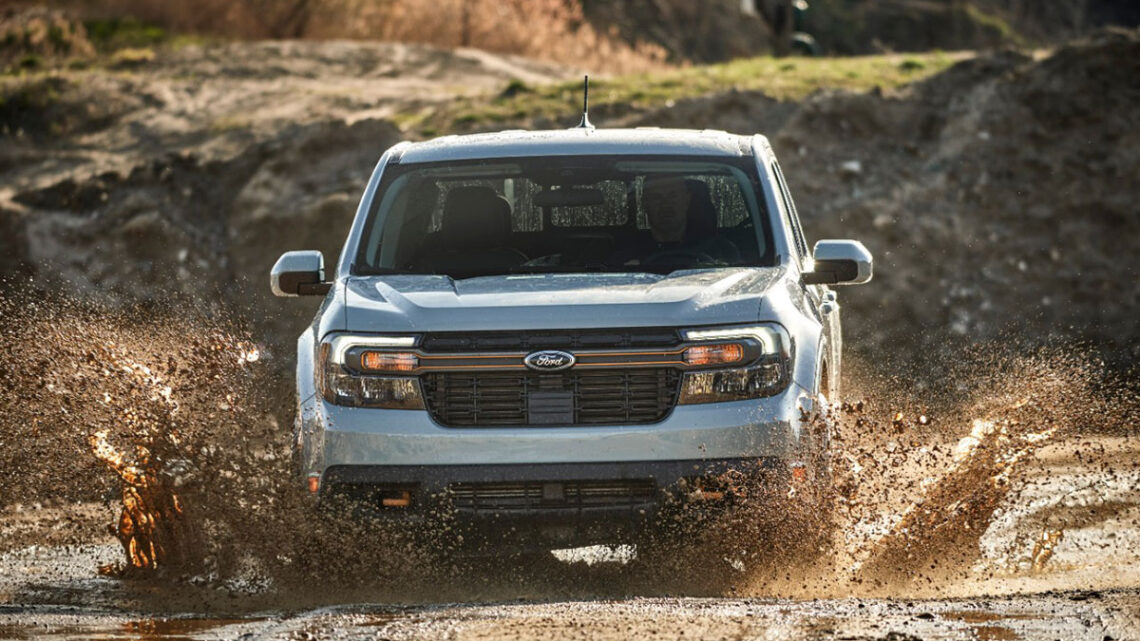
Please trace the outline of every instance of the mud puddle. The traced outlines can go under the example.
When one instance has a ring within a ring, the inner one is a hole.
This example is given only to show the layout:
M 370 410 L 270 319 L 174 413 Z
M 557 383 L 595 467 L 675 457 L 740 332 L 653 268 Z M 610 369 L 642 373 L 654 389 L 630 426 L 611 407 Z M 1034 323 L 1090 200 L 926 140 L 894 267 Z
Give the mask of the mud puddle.
M 40 619 L 29 623 L 0 625 L 0 638 L 18 640 L 28 639 L 65 640 L 148 641 L 189 641 L 195 639 L 223 639 L 250 638 L 260 620 L 179 618 L 167 619 L 142 618 L 138 619 L 128 619 L 108 616 L 60 614 L 56 615 L 35 617 Z
M 616 601 L 569 601 L 404 607 L 344 606 L 239 619 L 199 618 L 139 619 L 121 615 L 31 614 L 18 617 L 0 613 L 0 634 L 3 638 L 64 640 L 81 639 L 150 640 L 205 639 L 545 639 L 578 638 L 615 639 L 646 638 L 753 639 L 942 640 L 1014 641 L 1024 639 L 1056 639 L 1097 641 L 1134 638 L 1140 594 L 1133 590 L 1099 594 L 1094 598 L 1059 595 L 943 601 L 916 601 L 861 599 L 798 601 L 761 599 L 635 598 Z

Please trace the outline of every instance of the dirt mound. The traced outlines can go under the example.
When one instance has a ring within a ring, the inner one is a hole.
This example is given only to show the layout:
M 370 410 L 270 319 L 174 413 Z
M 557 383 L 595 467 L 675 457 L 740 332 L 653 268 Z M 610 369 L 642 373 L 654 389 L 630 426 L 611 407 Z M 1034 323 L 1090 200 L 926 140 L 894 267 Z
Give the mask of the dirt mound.
M 881 357 L 895 345 L 915 354 L 940 349 L 947 328 L 968 343 L 1008 335 L 1009 340 L 1043 341 L 1050 336 L 1092 340 L 1127 361 L 1139 356 L 1140 334 L 1134 319 L 1140 297 L 1135 176 L 1140 175 L 1136 122 L 1140 122 L 1140 35 L 1122 31 L 1068 46 L 1040 62 L 1004 55 L 966 63 L 897 97 L 823 95 L 810 99 L 774 140 L 800 198 L 799 207 L 818 236 L 864 235 L 879 260 L 876 285 L 845 295 L 855 345 L 868 357 Z
M 908 360 L 922 370 L 927 359 L 913 355 L 945 353 L 952 343 L 970 344 L 995 339 L 1037 344 L 1054 338 L 1088 340 L 1122 363 L 1140 355 L 1140 330 L 1137 326 L 1140 220 L 1136 215 L 1140 105 L 1140 31 L 1109 31 L 1062 48 L 1042 61 L 1007 51 L 974 58 L 896 94 L 823 92 L 797 104 L 780 103 L 758 95 L 735 93 L 678 103 L 675 107 L 628 120 L 630 124 L 723 128 L 736 131 L 765 131 L 774 141 L 807 228 L 815 238 L 858 237 L 876 254 L 876 277 L 871 286 L 842 291 L 849 347 L 869 361 Z M 918 379 L 937 380 L 938 374 L 924 371 Z
M 6 240 L 26 262 L 22 267 L 67 281 L 70 289 L 101 298 L 125 301 L 216 298 L 217 303 L 250 312 L 260 332 L 275 347 L 289 344 L 314 310 L 311 301 L 270 301 L 266 274 L 279 255 L 288 249 L 321 249 L 332 266 L 355 210 L 360 185 L 365 183 L 379 152 L 399 140 L 398 131 L 386 121 L 363 120 L 351 125 L 327 122 L 289 127 L 274 139 L 252 145 L 239 156 L 222 160 L 205 160 L 191 153 L 169 155 L 136 167 L 126 177 L 110 171 L 81 182 L 67 179 L 45 188 L 18 193 L 13 200 L 27 209 L 24 213 L 8 212 L 7 220 L 20 234 Z
M 918 370 L 918 381 L 937 381 L 924 356 L 997 339 L 1038 345 L 1053 339 L 1084 340 L 1123 364 L 1132 361 L 1140 347 L 1136 209 L 1140 110 L 1140 34 L 1111 30 L 1038 60 L 1007 51 L 976 57 L 896 94 L 824 92 L 797 103 L 775 101 L 758 93 L 734 92 L 681 102 L 655 113 L 598 114 L 598 124 L 679 126 L 765 132 L 773 139 L 813 237 L 860 237 L 877 256 L 877 275 L 873 285 L 842 292 L 849 349 L 870 362 L 894 359 Z M 271 301 L 263 281 L 274 259 L 285 249 L 320 248 L 332 264 L 368 173 L 381 151 L 402 136 L 385 118 L 429 108 L 447 96 L 456 77 L 446 65 L 475 69 L 472 83 L 494 86 L 526 64 L 492 56 L 344 43 L 267 43 L 191 49 L 160 60 L 147 72 L 64 77 L 52 108 L 72 114 L 67 105 L 94 104 L 103 112 L 84 115 L 58 135 L 10 135 L 0 151 L 0 224 L 5 230 L 4 271 L 67 279 L 72 288 L 124 300 L 217 292 L 216 303 L 248 310 L 269 353 L 287 355 L 314 301 Z M 420 72 L 438 66 L 439 81 L 393 77 L 402 69 Z M 311 78 L 314 61 L 332 56 L 327 77 Z M 198 66 L 204 74 L 193 83 L 183 79 Z M 226 61 L 248 53 L 240 66 Z
M 812 0 L 799 28 L 811 35 L 825 55 L 859 55 L 888 51 L 972 50 L 1005 46 L 1042 46 L 1061 43 L 1106 25 L 1140 26 L 1140 9 L 1126 0 L 1057 0 L 1047 3 L 1026 3 L 1019 0 L 974 0 L 970 2 L 911 0 L 880 0 L 872 3 L 849 0 Z M 622 38 L 629 42 L 647 41 L 662 46 L 673 59 L 706 62 L 724 60 L 732 57 L 770 53 L 773 41 L 772 30 L 759 11 L 748 9 L 779 4 L 771 0 L 719 0 L 700 4 L 678 0 L 582 0 L 585 15 L 601 30 L 615 26 Z
M 450 52 L 426 46 L 340 42 L 266 42 L 195 46 L 163 51 L 144 67 L 124 72 L 94 70 L 0 80 L 0 273 L 6 277 L 36 275 L 43 288 L 62 288 L 114 301 L 208 298 L 216 305 L 250 311 L 261 340 L 270 345 L 269 354 L 286 353 L 315 308 L 315 301 L 268 301 L 267 272 L 283 250 L 306 248 L 323 249 L 330 264 L 335 261 L 361 191 L 379 155 L 402 136 L 389 118 L 414 112 L 466 92 L 497 88 L 511 79 L 540 82 L 559 77 L 562 72 L 542 63 L 470 50 Z
M 992 6 L 998 2 L 929 2 L 902 0 L 857 3 L 832 0 L 816 0 L 806 14 L 803 28 L 814 36 L 824 52 L 833 55 L 854 55 L 887 51 L 967 50 L 993 47 L 1024 42 L 1018 31 L 1022 28 L 1032 28 L 1032 16 L 1015 15 Z
M 772 41 L 771 30 L 761 17 L 753 13 L 742 12 L 740 0 L 715 0 L 698 3 L 669 0 L 636 0 L 621 2 L 606 0 L 582 0 L 585 16 L 599 29 L 613 29 L 627 42 L 651 42 L 661 46 L 676 61 L 686 60 L 700 62 L 725 60 L 737 57 L 758 55 L 770 52 Z

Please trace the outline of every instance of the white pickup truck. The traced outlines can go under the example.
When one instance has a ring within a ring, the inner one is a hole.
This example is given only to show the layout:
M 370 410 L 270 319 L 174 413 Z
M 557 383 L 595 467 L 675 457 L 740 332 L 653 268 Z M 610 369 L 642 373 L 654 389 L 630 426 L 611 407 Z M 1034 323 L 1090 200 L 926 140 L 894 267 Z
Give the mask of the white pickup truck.
M 637 541 L 667 501 L 698 500 L 731 503 L 732 493 L 699 491 L 728 471 L 805 465 L 805 452 L 827 446 L 802 426 L 802 415 L 838 393 L 841 344 L 838 303 L 832 286 L 870 281 L 873 260 L 861 243 L 845 240 L 819 241 L 810 251 L 784 179 L 767 138 L 721 132 L 653 129 L 515 131 L 400 143 L 383 153 L 367 186 L 338 263 L 329 275 L 319 251 L 288 252 L 270 273 L 275 294 L 325 296 L 319 313 L 298 341 L 296 459 L 303 482 L 316 497 L 348 499 L 382 517 L 414 522 L 444 512 L 472 533 L 465 540 L 490 547 L 514 541 L 552 547 Z

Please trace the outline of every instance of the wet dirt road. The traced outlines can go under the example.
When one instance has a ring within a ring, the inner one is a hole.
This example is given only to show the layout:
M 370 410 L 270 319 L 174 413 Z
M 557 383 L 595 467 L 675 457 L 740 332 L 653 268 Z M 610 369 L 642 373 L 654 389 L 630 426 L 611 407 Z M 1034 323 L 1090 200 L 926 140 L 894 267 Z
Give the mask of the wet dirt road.
M 741 597 L 717 598 L 676 596 L 659 587 L 631 579 L 623 562 L 604 559 L 594 564 L 546 562 L 477 589 L 436 581 L 337 594 L 330 580 L 285 597 L 258 583 L 182 587 L 100 576 L 97 567 L 118 560 L 122 552 L 112 538 L 99 538 L 86 545 L 26 545 L 0 553 L 0 639 L 651 639 L 700 639 L 1049 640 L 1140 640 L 1140 532 L 1135 524 L 1140 512 L 1140 480 L 1121 463 L 1137 459 L 1140 447 L 1127 438 L 1102 438 L 1046 447 L 1027 471 L 1022 490 L 1004 504 L 979 543 L 982 554 L 969 571 L 940 582 L 874 589 L 841 582 L 832 574 L 761 588 L 743 579 L 736 588 Z M 89 504 L 82 507 L 26 509 L 0 517 L 6 536 L 18 537 L 20 531 L 95 527 L 111 511 Z M 1025 566 L 1030 555 L 1015 534 L 1061 515 L 1071 524 L 1046 565 L 1036 568 Z M 1103 465 L 1077 465 L 1082 451 L 1095 446 L 1101 453 Z
M 574 601 L 397 607 L 346 605 L 295 613 L 262 615 L 243 619 L 206 619 L 190 617 L 155 619 L 124 614 L 80 613 L 49 611 L 0 616 L 0 637 L 18 639 L 423 639 L 729 639 L 959 640 L 1002 641 L 1021 639 L 1116 640 L 1137 639 L 1140 594 L 1134 590 L 941 601 L 844 600 L 794 601 L 763 599 L 634 598 L 615 601 Z

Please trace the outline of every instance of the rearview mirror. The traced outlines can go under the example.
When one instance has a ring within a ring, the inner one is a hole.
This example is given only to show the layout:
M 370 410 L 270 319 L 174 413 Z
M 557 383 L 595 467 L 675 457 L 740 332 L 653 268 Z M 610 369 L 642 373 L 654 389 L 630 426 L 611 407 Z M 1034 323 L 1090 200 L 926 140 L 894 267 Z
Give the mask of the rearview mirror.
M 324 281 L 324 258 L 320 250 L 288 251 L 278 259 L 271 271 L 271 289 L 276 296 L 289 297 L 308 295 L 326 295 L 332 284 Z
M 813 271 L 804 273 L 803 278 L 806 284 L 848 285 L 865 283 L 871 280 L 873 272 L 873 257 L 861 242 L 850 240 L 821 240 L 816 243 L 813 253 L 814 267 Z
M 604 196 L 601 190 L 592 188 L 563 188 L 565 189 L 549 190 L 540 192 L 534 196 L 534 203 L 541 207 L 580 207 L 601 205 L 604 201 Z

